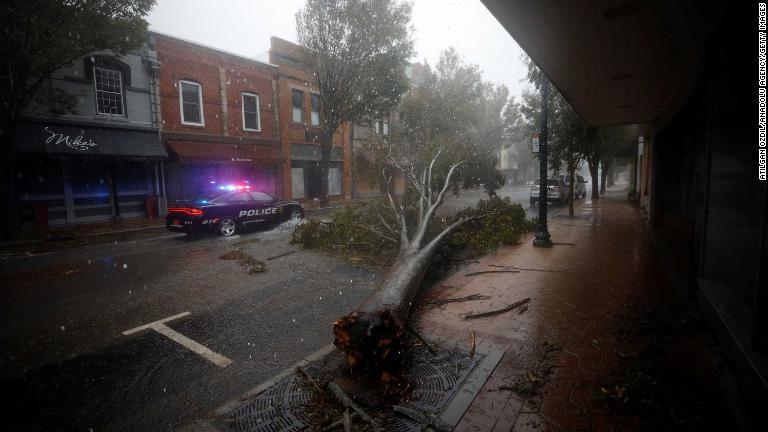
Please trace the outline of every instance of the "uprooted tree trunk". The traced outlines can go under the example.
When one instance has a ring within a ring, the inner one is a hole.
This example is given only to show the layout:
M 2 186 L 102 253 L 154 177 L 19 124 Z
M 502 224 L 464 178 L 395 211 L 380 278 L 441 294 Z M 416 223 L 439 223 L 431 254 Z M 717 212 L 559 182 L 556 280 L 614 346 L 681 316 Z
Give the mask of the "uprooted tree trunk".
M 462 162 L 456 163 L 450 167 L 442 188 L 434 200 L 431 188 L 432 170 L 440 154 L 440 149 L 418 179 L 411 170 L 402 169 L 393 158 L 390 163 L 406 177 L 419 193 L 417 222 L 413 234 L 409 235 L 404 207 L 399 203 L 390 186 L 391 178 L 385 175 L 390 209 L 394 214 L 397 222 L 393 227 L 380 214 L 381 226 L 389 232 L 381 237 L 399 245 L 399 252 L 383 283 L 361 304 L 351 313 L 334 321 L 335 346 L 344 352 L 348 366 L 368 368 L 379 373 L 383 382 L 388 383 L 397 378 L 392 374 L 399 366 L 404 347 L 404 330 L 422 281 L 432 257 L 443 240 L 463 224 L 473 218 L 460 219 L 448 226 L 433 238 L 426 239 L 431 221 L 443 201 L 453 175 Z

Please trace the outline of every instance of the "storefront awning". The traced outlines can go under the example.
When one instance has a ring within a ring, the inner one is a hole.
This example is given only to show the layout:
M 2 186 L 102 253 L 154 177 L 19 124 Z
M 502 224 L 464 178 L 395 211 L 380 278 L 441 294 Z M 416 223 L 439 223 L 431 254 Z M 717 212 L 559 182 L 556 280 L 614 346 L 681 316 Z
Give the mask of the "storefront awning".
M 16 134 L 16 144 L 18 152 L 31 152 L 53 154 L 74 154 L 96 156 L 162 157 L 167 157 L 167 153 L 160 141 L 157 130 L 111 126 L 84 125 L 52 121 L 50 122 L 25 122 L 19 125 Z
M 279 147 L 264 146 L 251 144 L 213 143 L 171 140 L 165 141 L 173 152 L 177 154 L 181 162 L 192 163 L 236 163 L 253 164 L 262 161 L 274 162 L 275 161 L 280 161 L 285 159 Z

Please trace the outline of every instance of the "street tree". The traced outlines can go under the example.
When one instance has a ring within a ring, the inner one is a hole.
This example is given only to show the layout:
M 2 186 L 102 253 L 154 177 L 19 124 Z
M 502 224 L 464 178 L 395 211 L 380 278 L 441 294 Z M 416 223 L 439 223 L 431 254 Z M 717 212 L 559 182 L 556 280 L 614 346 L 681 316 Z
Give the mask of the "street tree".
M 307 0 L 304 8 L 296 14 L 298 40 L 303 49 L 303 60 L 307 68 L 313 72 L 321 98 L 320 109 L 321 182 L 320 197 L 323 203 L 328 202 L 328 177 L 333 135 L 344 122 L 357 120 L 370 115 L 381 115 L 396 107 L 408 86 L 405 70 L 408 61 L 413 54 L 412 30 L 410 26 L 411 8 L 410 3 L 391 0 Z
M 492 194 L 504 184 L 504 178 L 495 168 L 504 138 L 503 109 L 507 102 L 509 91 L 505 86 L 495 86 L 483 80 L 481 70 L 475 65 L 467 64 L 455 50 L 451 48 L 442 52 L 434 71 L 428 64 L 424 63 L 420 85 L 405 95 L 399 108 L 401 128 L 395 128 L 390 140 L 392 144 L 403 148 L 398 150 L 398 154 L 408 154 L 407 148 L 418 149 L 433 149 L 435 142 L 453 142 L 451 153 L 461 155 L 469 162 L 454 177 L 453 191 L 458 191 L 459 187 L 469 188 L 483 185 L 487 193 Z
M 605 143 L 602 139 L 600 132 L 594 128 L 590 128 L 589 132 L 591 139 L 585 149 L 584 157 L 587 163 L 588 169 L 590 173 L 591 181 L 591 200 L 599 200 L 599 165 L 606 152 Z
M 504 109 L 503 116 L 503 147 L 512 149 L 515 156 L 518 169 L 518 173 L 523 173 L 522 177 L 518 175 L 518 181 L 526 181 L 526 175 L 534 165 L 535 161 L 535 157 L 530 150 L 531 136 L 538 128 L 533 124 L 523 115 L 521 103 L 517 102 L 513 95 Z
M 600 128 L 599 137 L 601 151 L 600 156 L 600 166 L 601 170 L 600 181 L 600 195 L 605 193 L 609 175 L 613 170 L 614 162 L 617 157 L 628 156 L 632 155 L 634 140 L 636 134 L 633 126 L 615 126 L 611 127 Z
M 90 53 L 104 51 L 120 56 L 140 47 L 146 38 L 147 23 L 144 19 L 156 0 L 134 0 L 112 1 L 90 0 L 27 0 L 3 3 L 0 7 L 0 56 L 2 63 L 0 74 L 0 144 L 2 150 L 0 171 L 4 177 L 0 181 L 0 226 L 4 228 L 3 237 L 13 235 L 18 224 L 18 212 L 15 188 L 16 132 L 22 118 L 33 105 L 43 107 L 48 115 L 58 115 L 72 112 L 75 105 L 75 96 L 46 85 L 52 73 Z
M 391 129 L 387 137 L 373 136 L 361 149 L 380 175 L 385 186 L 385 201 L 375 204 L 379 223 L 367 228 L 398 249 L 395 260 L 381 286 L 351 313 L 334 322 L 335 345 L 344 351 L 349 366 L 366 365 L 381 371 L 384 382 L 391 379 L 391 366 L 397 363 L 400 351 L 404 351 L 402 336 L 410 309 L 421 286 L 422 278 L 442 242 L 467 222 L 489 216 L 494 210 L 483 211 L 469 216 L 459 216 L 455 220 L 437 217 L 436 213 L 450 192 L 483 181 L 489 194 L 503 183 L 503 176 L 494 168 L 503 138 L 502 112 L 508 98 L 508 90 L 504 87 L 494 87 L 483 81 L 479 68 L 464 62 L 454 49 L 443 52 L 434 71 L 425 64 L 421 86 L 405 95 L 399 109 L 400 122 Z M 407 186 L 405 195 L 395 195 L 393 182 L 396 175 L 405 179 Z
M 549 150 L 549 162 L 556 173 L 563 169 L 566 173 L 569 185 L 567 198 L 569 207 L 569 216 L 574 217 L 574 193 L 576 182 L 575 172 L 580 169 L 589 145 L 594 138 L 591 133 L 589 128 L 576 109 L 557 91 L 553 108 L 553 126 Z

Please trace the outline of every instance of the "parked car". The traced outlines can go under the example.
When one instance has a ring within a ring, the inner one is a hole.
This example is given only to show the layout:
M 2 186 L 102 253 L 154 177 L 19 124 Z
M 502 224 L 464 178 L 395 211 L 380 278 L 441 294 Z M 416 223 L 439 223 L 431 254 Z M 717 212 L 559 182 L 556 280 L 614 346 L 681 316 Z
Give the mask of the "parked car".
M 586 181 L 582 175 L 575 175 L 576 179 L 576 186 L 574 190 L 574 199 L 576 200 L 581 199 L 586 197 Z M 559 175 L 558 178 L 559 182 L 563 185 L 565 189 L 564 192 L 565 200 L 567 200 L 568 195 L 570 187 L 569 176 L 567 175 Z
M 225 236 L 231 236 L 243 227 L 255 224 L 279 223 L 289 220 L 300 220 L 304 214 L 303 206 L 298 201 L 286 200 L 282 201 L 267 193 L 248 190 L 248 188 L 237 187 L 233 190 L 226 189 L 218 192 L 212 192 L 201 196 L 187 202 L 180 202 L 176 205 L 169 206 L 166 221 L 167 230 L 192 234 L 204 230 L 209 230 Z
M 567 175 L 561 175 L 547 180 L 548 185 L 547 190 L 547 201 L 562 205 L 567 203 L 570 186 Z M 586 181 L 582 175 L 576 175 L 576 186 L 574 190 L 574 199 L 581 199 L 586 197 Z M 535 206 L 538 201 L 539 197 L 539 181 L 537 178 L 532 185 L 530 193 L 530 204 Z
M 567 197 L 567 192 L 566 185 L 556 178 L 547 179 L 547 190 L 546 194 L 548 202 L 553 202 L 562 205 L 565 201 Z M 536 205 L 539 199 L 539 189 L 540 181 L 538 178 L 531 187 L 530 194 L 530 205 Z

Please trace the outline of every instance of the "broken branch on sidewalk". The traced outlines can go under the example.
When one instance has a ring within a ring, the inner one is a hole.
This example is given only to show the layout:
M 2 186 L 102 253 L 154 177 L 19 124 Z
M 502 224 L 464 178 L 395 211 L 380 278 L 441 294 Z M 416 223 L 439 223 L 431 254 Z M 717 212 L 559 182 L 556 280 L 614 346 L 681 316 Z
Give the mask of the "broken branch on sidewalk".
M 313 389 L 322 397 L 323 391 L 319 383 L 305 371 L 299 366 L 297 366 L 296 370 L 299 375 L 306 381 L 310 384 Z
M 344 408 L 353 410 L 365 422 L 377 427 L 377 425 L 372 417 L 365 412 L 362 408 L 353 401 L 339 385 L 333 382 L 329 382 L 327 387 L 330 392 Z
M 420 341 L 431 353 L 435 353 L 437 352 L 434 348 L 431 343 L 426 340 L 421 334 L 412 327 L 408 327 L 408 331 Z
M 437 307 L 441 307 L 447 304 L 454 303 L 483 300 L 487 300 L 493 297 L 488 295 L 472 294 L 462 297 L 432 300 L 424 304 L 431 306 L 433 308 Z
M 463 316 L 463 319 L 468 320 L 488 317 L 498 315 L 515 309 L 516 308 L 526 304 L 530 301 L 530 297 L 520 301 L 512 304 L 500 309 L 474 314 L 468 314 Z
M 521 271 L 517 270 L 487 270 L 485 271 L 479 271 L 467 273 L 466 272 L 465 276 L 474 276 L 483 274 L 504 273 L 518 273 Z
M 419 423 L 424 428 L 430 428 L 437 432 L 449 432 L 454 429 L 438 416 L 433 414 L 429 414 L 407 407 L 399 405 L 393 405 L 392 408 L 394 412 L 409 418 Z
M 513 265 L 505 266 L 490 264 L 487 266 L 496 268 L 512 270 L 527 271 L 549 272 L 554 273 L 558 273 L 563 272 L 570 271 L 570 269 L 550 269 L 532 268 L 518 267 Z
M 475 351 L 476 347 L 476 334 L 474 330 L 470 330 L 469 333 L 469 344 L 470 342 L 469 356 L 470 358 L 474 358 Z

